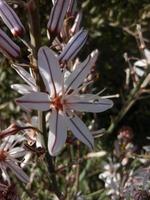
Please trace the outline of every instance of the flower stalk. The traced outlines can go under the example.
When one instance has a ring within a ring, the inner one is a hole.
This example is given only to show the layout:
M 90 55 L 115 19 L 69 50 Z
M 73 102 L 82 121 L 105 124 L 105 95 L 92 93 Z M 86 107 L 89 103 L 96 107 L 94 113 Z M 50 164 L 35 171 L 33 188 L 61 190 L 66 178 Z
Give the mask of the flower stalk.
M 40 27 L 39 12 L 38 7 L 39 9 L 39 1 L 37 0 L 30 0 L 27 5 L 27 8 L 29 20 L 28 19 L 29 23 L 30 41 L 32 49 L 32 55 L 31 64 L 34 68 L 35 69 L 34 74 L 39 87 L 39 89 L 41 92 L 44 88 L 43 82 L 38 72 L 37 63 L 37 55 L 39 47 L 40 47 L 41 41 Z M 54 171 L 55 173 L 55 171 L 52 159 L 48 152 L 46 152 L 46 159 L 48 167 L 49 176 L 51 181 L 50 188 L 57 196 L 57 197 L 61 199 L 61 194 L 58 188 L 56 177 Z M 47 144 L 46 126 L 45 119 L 45 113 L 41 111 L 38 111 L 38 119 L 39 129 L 43 134 L 45 144 Z

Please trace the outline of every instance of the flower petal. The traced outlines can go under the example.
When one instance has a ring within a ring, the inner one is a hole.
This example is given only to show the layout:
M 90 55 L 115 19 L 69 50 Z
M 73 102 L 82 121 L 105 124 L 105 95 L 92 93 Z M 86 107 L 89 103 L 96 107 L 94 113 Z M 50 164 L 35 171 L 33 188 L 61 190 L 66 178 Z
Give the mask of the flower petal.
M 49 95 L 45 93 L 39 92 L 34 92 L 27 94 L 17 99 L 16 101 L 22 108 L 29 109 L 33 109 L 42 111 L 46 111 L 50 109 L 50 104 Z
M 68 105 L 69 109 L 71 109 L 82 112 L 90 112 L 97 113 L 106 111 L 106 110 L 111 108 L 113 106 L 113 102 L 109 99 L 100 99 L 102 98 L 96 99 L 95 95 L 89 95 L 91 96 L 91 100 L 89 100 L 89 96 L 87 93 L 87 99 L 85 94 L 84 97 L 84 98 L 77 96 L 79 97 L 69 95 L 71 96 L 69 97 L 68 95 L 67 102 L 67 107 Z
M 145 48 L 144 50 L 144 54 L 146 58 L 148 64 L 150 64 L 150 51 L 149 50 Z
M 92 51 L 91 55 L 88 56 L 85 61 L 79 64 L 76 68 L 70 75 L 67 79 L 64 84 L 65 84 L 65 90 L 66 92 L 70 90 L 70 89 L 74 89 L 73 90 L 78 88 L 78 85 L 79 87 L 90 72 L 91 69 L 94 64 L 95 64 L 98 52 L 97 50 L 93 52 Z
M 62 87 L 63 79 L 63 75 L 60 69 L 59 64 L 54 52 L 50 49 L 47 47 L 41 47 L 38 53 L 38 62 L 39 70 L 45 84 L 46 88 L 51 95 L 51 96 L 55 96 L 61 91 Z
M 15 172 L 14 173 L 21 181 L 25 183 L 29 182 L 29 178 L 26 174 L 22 169 L 23 168 L 21 168 L 16 164 L 12 161 L 11 160 L 9 161 L 5 161 L 6 165 L 13 171 L 11 172 Z
M 22 94 L 26 94 L 32 92 L 33 92 L 33 90 L 30 86 L 23 84 L 15 84 L 11 85 L 11 88 L 15 90 L 19 93 Z
M 19 57 L 20 53 L 20 47 L 13 42 L 7 35 L 5 32 L 0 29 L 0 51 L 6 55 L 7 56 L 12 58 L 16 58 Z
M 81 30 L 73 36 L 68 42 L 66 46 L 64 48 L 62 52 L 58 57 L 59 61 L 64 61 L 62 62 L 68 61 L 74 58 L 83 46 L 85 43 L 87 39 L 87 31 L 83 30 Z
M 66 140 L 67 134 L 67 130 L 65 122 L 64 123 L 65 118 L 64 114 L 61 112 L 60 112 L 53 110 L 50 117 L 49 122 L 49 129 L 48 144 L 48 148 L 49 152 L 52 156 L 56 156 L 62 148 Z
M 85 144 L 92 150 L 94 146 L 94 140 L 92 135 L 86 126 L 82 121 L 77 115 L 73 115 L 75 116 L 69 118 L 68 116 L 67 119 L 68 119 L 67 122 L 68 128 L 70 129 L 77 138 Z
M 0 0 L 0 15 L 2 18 L 4 22 L 10 30 L 14 36 L 21 36 L 23 34 L 24 30 L 24 28 L 19 18 L 14 11 L 4 0 Z
M 33 77 L 31 76 L 29 72 L 28 72 L 23 68 L 18 65 L 14 64 L 12 65 L 13 67 L 20 76 L 26 83 L 32 87 L 35 92 L 37 89 L 36 83 Z

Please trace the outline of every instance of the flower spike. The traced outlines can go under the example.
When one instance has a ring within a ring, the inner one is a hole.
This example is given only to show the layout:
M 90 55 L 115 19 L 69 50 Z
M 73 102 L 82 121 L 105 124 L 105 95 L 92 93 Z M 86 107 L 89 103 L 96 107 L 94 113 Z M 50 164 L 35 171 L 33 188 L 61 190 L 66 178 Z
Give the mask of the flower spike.
M 22 36 L 22 33 L 23 35 L 25 29 L 24 28 L 24 27 L 21 22 L 19 18 L 14 11 L 4 0 L 0 0 L 0 15 L 6 25 L 10 30 L 14 36 Z
M 0 51 L 6 55 L 8 57 L 15 58 L 19 57 L 20 53 L 20 47 L 13 42 L 6 34 L 7 33 L 3 32 L 0 28 Z

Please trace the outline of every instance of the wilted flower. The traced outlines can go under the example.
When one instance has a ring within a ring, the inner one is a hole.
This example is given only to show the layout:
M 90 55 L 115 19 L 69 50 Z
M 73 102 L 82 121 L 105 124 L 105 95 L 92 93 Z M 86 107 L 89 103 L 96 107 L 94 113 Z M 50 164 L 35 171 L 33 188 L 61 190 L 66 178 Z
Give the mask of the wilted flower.
M 150 196 L 148 192 L 143 190 L 139 190 L 135 192 L 134 191 L 133 199 L 136 200 L 149 200 Z
M 93 138 L 87 127 L 73 111 L 74 110 L 81 112 L 102 112 L 112 107 L 113 104 L 111 100 L 107 99 L 101 99 L 99 96 L 90 94 L 79 95 L 80 86 L 85 78 L 90 72 L 91 68 L 95 62 L 95 58 L 91 56 L 92 54 L 72 72 L 65 81 L 64 76 L 61 70 L 56 56 L 54 52 L 47 47 L 41 47 L 38 53 L 38 62 L 39 70 L 45 84 L 46 89 L 49 94 L 41 92 L 33 92 L 25 95 L 16 101 L 24 108 L 31 109 L 35 109 L 43 111 L 47 111 L 51 110 L 51 113 L 49 121 L 49 131 L 48 148 L 51 155 L 56 155 L 60 150 L 64 144 L 66 140 L 67 134 L 67 128 L 73 132 L 75 136 L 92 149 L 94 143 Z
M 11 58 L 15 58 L 19 57 L 20 53 L 20 47 L 13 42 L 7 35 L 7 34 L 0 29 L 0 51 L 6 55 L 6 56 Z
M 10 185 L 10 180 L 9 176 L 7 172 L 7 168 L 9 168 L 22 182 L 27 183 L 29 180 L 28 176 L 25 173 L 22 169 L 18 164 L 20 162 L 19 159 L 24 157 L 24 156 L 26 153 L 25 149 L 23 147 L 19 147 L 15 145 L 19 144 L 25 140 L 26 139 L 22 136 L 18 135 L 12 135 L 7 137 L 1 142 L 0 147 L 0 168 L 2 172 L 2 176 Z
M 0 196 L 1 194 L 0 199 L 3 200 L 20 200 L 20 199 L 17 192 L 16 187 L 16 185 L 14 184 L 9 185 L 5 183 L 4 185 L 4 183 L 0 183 L 0 193 L 1 191 Z
M 38 90 L 35 79 L 32 77 L 30 73 L 23 68 L 18 65 L 14 64 L 13 63 L 13 67 L 20 76 L 27 84 L 28 85 L 24 84 L 13 84 L 12 83 L 11 88 L 17 91 L 18 93 L 23 94 L 29 93 L 33 91 L 38 91 Z
M 0 139 L 4 138 L 4 137 L 17 134 L 21 129 L 22 128 L 18 126 L 18 125 L 14 123 L 12 124 L 7 128 L 1 131 L 0 132 Z
M 24 28 L 19 18 L 14 11 L 6 2 L 7 1 L 1 0 L 0 1 L 0 15 L 4 22 L 8 27 L 14 36 L 21 36 L 23 34 L 24 30 Z

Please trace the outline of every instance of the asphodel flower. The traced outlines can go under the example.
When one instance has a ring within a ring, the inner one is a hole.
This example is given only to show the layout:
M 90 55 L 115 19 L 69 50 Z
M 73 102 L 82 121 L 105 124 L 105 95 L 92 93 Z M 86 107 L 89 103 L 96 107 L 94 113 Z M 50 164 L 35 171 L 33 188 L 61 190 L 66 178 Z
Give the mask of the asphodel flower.
M 25 28 L 24 30 L 24 27 L 21 22 L 19 18 L 15 12 L 6 2 L 7 1 L 1 0 L 0 1 L 0 15 L 6 25 L 10 30 L 14 36 L 21 36 L 24 32 Z
M 9 38 L 5 32 L 0 29 L 0 51 L 6 56 L 11 58 L 15 58 L 19 57 L 20 53 L 20 47 L 16 44 Z
M 78 67 L 70 74 L 66 80 L 64 80 L 64 75 L 61 70 L 58 60 L 54 52 L 47 47 L 41 47 L 38 53 L 38 63 L 39 71 L 44 81 L 47 93 L 43 92 L 32 92 L 21 97 L 17 99 L 17 103 L 22 107 L 28 109 L 33 109 L 43 111 L 51 111 L 51 114 L 49 120 L 48 148 L 51 155 L 57 155 L 62 148 L 66 140 L 67 136 L 67 130 L 72 131 L 75 136 L 84 143 L 91 149 L 93 149 L 94 141 L 92 135 L 86 126 L 74 111 L 85 112 L 92 112 L 96 113 L 98 112 L 102 112 L 112 107 L 113 104 L 111 100 L 107 99 L 102 99 L 98 96 L 93 94 L 85 94 L 80 95 L 79 92 L 81 88 L 80 87 L 84 80 L 90 72 L 91 68 L 94 64 L 93 61 L 95 62 L 94 54 L 89 55 L 83 63 L 80 63 Z
M 24 148 L 22 147 L 16 146 L 19 144 L 25 140 L 25 139 L 23 136 L 19 135 L 12 135 L 7 137 L 1 142 L 0 147 L 0 168 L 2 172 L 2 176 L 4 180 L 8 182 L 10 185 L 10 180 L 9 176 L 7 172 L 7 169 L 10 169 L 22 182 L 27 183 L 29 180 L 29 178 L 20 166 L 19 167 L 20 158 L 22 158 L 25 156 L 26 152 Z

